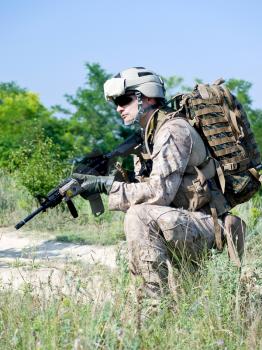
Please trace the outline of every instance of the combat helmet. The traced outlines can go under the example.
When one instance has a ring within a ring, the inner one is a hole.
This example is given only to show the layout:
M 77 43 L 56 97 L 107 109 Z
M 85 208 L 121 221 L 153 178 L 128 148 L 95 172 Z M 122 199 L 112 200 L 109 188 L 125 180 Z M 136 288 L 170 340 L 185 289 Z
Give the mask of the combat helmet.
M 161 77 L 152 71 L 147 69 L 143 67 L 133 67 L 122 71 L 112 78 L 106 81 L 104 85 L 104 90 L 105 98 L 110 101 L 114 101 L 117 97 L 124 95 L 129 92 L 134 92 L 137 98 L 138 104 L 138 114 L 131 123 L 139 122 L 143 114 L 147 112 L 150 108 L 154 108 L 155 106 L 150 107 L 145 109 L 143 106 L 142 95 L 150 98 L 154 98 L 165 99 L 165 92 L 164 83 Z

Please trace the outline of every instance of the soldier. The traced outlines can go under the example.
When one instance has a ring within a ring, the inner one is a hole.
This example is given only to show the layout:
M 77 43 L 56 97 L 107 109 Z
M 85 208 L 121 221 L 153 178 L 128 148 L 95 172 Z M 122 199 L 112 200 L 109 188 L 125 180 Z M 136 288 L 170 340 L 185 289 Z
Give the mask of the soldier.
M 104 88 L 106 99 L 114 102 L 118 111 L 125 125 L 138 124 L 143 130 L 145 149 L 136 159 L 135 167 L 136 177 L 133 183 L 115 181 L 113 177 L 107 176 L 74 175 L 81 185 L 80 191 L 86 191 L 90 194 L 95 193 L 108 193 L 110 210 L 120 210 L 126 213 L 124 226 L 129 252 L 129 264 L 132 275 L 142 277 L 147 295 L 155 299 L 160 298 L 170 286 L 172 278 L 171 273 L 174 262 L 189 261 L 196 262 L 206 250 L 216 247 L 215 233 L 222 227 L 222 220 L 230 208 L 222 193 L 218 188 L 214 179 L 216 172 L 213 159 L 209 157 L 206 147 L 198 133 L 185 118 L 182 112 L 178 113 L 166 106 L 164 83 L 160 76 L 149 70 L 141 67 L 135 67 L 123 71 L 105 83 Z M 243 233 L 238 242 L 238 249 L 241 255 L 243 249 Z

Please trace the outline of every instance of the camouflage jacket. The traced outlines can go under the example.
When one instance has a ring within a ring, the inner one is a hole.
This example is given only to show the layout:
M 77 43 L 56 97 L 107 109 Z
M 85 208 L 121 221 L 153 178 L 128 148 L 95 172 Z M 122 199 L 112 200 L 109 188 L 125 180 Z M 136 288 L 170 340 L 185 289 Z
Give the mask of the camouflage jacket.
M 167 118 L 160 128 L 156 128 L 150 144 L 151 151 L 150 157 L 152 161 L 152 170 L 149 177 L 146 181 L 135 183 L 114 182 L 109 195 L 109 206 L 110 210 L 116 210 L 127 211 L 131 205 L 143 203 L 165 206 L 170 206 L 192 210 L 197 210 L 211 199 L 206 197 L 204 204 L 194 205 L 195 198 L 191 204 L 192 194 L 195 196 L 195 182 L 197 176 L 195 168 L 205 163 L 207 156 L 206 148 L 201 138 L 194 128 L 183 118 Z M 220 208 L 218 210 L 219 214 L 229 209 L 226 205 L 223 195 L 216 188 L 214 192 L 218 199 Z M 213 164 L 209 164 L 202 169 L 207 179 L 212 179 L 216 173 Z M 193 186 L 194 190 L 191 194 L 189 189 Z M 139 164 L 136 164 L 136 168 L 139 168 Z

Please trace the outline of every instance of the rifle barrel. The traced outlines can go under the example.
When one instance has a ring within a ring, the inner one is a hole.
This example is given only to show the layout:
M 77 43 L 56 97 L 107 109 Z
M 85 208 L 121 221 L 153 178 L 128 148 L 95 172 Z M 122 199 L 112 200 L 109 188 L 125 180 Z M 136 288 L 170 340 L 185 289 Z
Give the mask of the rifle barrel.
M 46 208 L 46 206 L 41 206 L 38 208 L 24 219 L 19 222 L 19 223 L 15 225 L 15 228 L 18 230 L 19 229 L 29 221 L 35 216 L 39 213 L 45 210 Z

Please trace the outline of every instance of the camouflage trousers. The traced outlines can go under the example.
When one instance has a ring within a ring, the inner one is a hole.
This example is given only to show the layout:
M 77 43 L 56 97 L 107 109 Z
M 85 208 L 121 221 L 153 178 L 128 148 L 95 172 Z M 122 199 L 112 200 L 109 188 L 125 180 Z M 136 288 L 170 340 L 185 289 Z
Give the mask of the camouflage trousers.
M 127 240 L 129 256 L 129 267 L 132 275 L 141 277 L 147 295 L 153 298 L 158 298 L 165 293 L 168 288 L 170 289 L 170 274 L 173 270 L 174 263 L 186 261 L 197 261 L 206 249 L 211 249 L 214 245 L 214 226 L 212 216 L 199 212 L 190 212 L 185 210 L 147 204 L 135 205 L 130 207 L 126 214 L 125 221 L 125 232 Z

